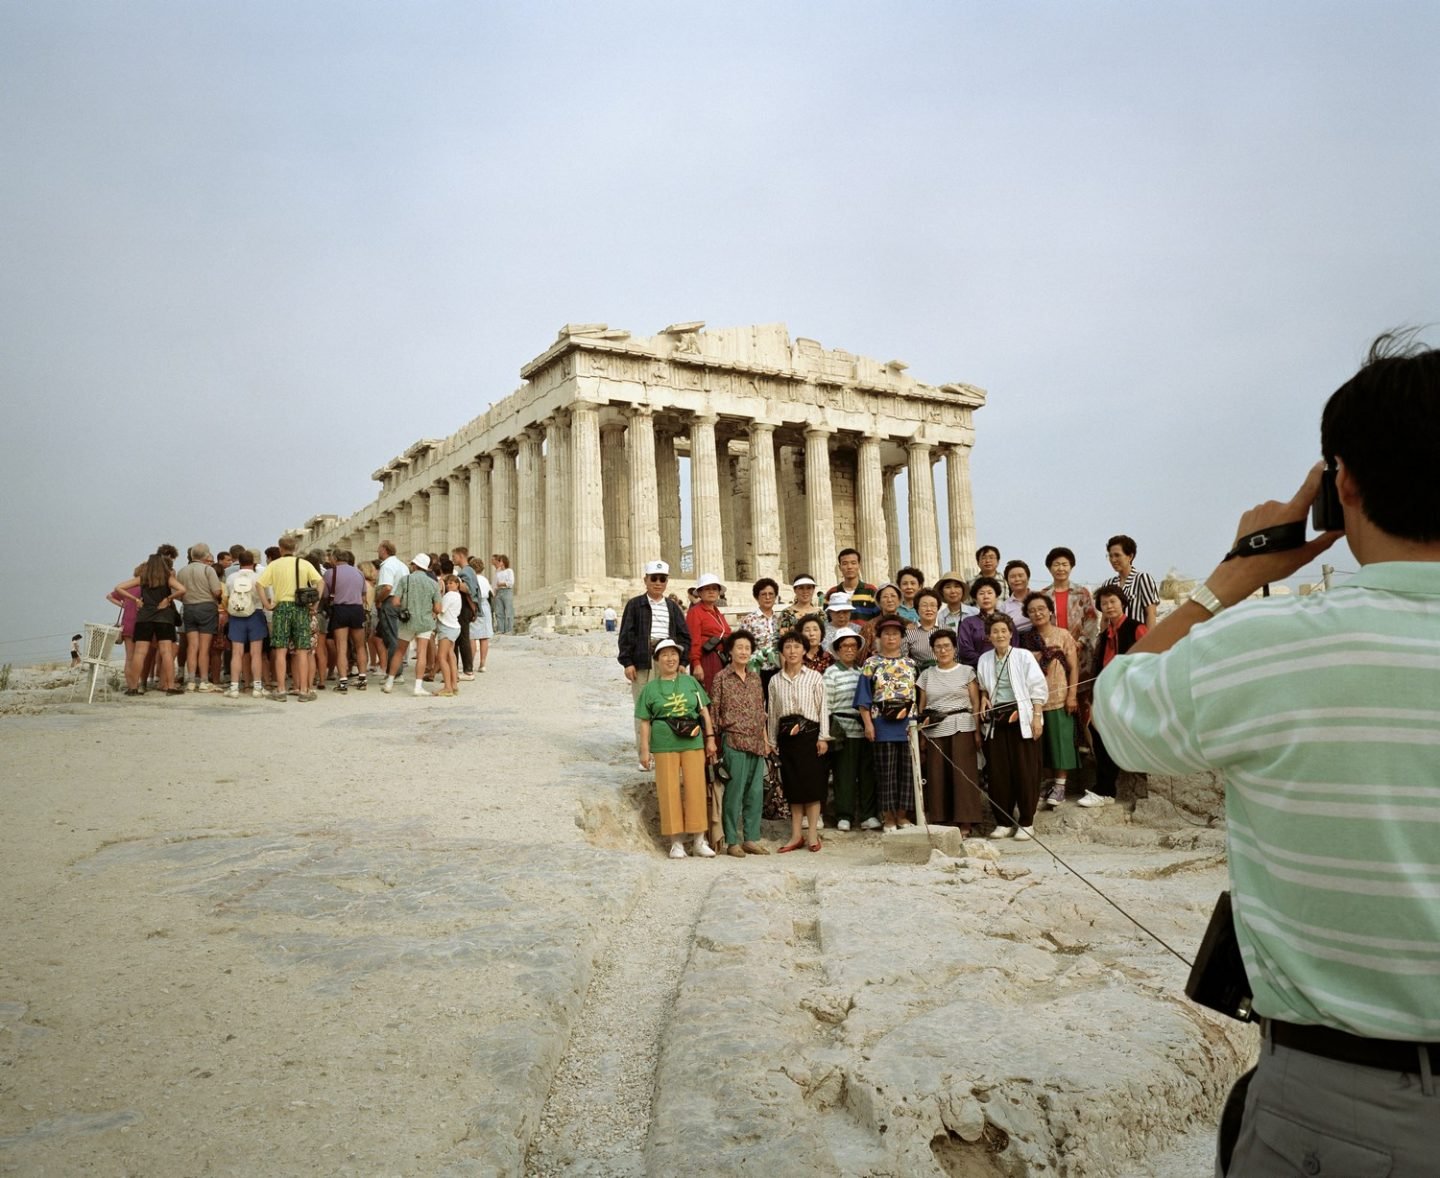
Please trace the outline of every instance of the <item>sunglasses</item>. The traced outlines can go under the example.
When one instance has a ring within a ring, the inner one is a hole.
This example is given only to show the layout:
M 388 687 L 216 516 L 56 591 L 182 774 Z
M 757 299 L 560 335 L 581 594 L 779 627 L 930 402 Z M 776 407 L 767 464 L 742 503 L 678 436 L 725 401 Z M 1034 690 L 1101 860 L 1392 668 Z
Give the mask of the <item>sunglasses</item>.
M 668 582 L 668 575 L 648 575 L 646 579 L 649 581 Z

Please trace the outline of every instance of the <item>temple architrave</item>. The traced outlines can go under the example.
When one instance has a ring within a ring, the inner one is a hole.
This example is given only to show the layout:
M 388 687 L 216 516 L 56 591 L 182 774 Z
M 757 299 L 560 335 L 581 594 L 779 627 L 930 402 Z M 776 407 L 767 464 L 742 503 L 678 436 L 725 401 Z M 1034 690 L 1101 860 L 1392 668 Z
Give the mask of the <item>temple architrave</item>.
M 420 439 L 371 475 L 381 486 L 375 501 L 346 518 L 316 514 L 294 533 L 304 547 L 345 547 L 371 559 L 382 537 L 394 540 L 402 557 L 464 545 L 474 554 L 507 553 L 516 572 L 516 613 L 523 618 L 546 614 L 577 623 L 639 591 L 643 562 L 660 557 L 670 562 L 676 589 L 683 589 L 680 461 L 689 459 L 692 535 L 687 571 L 719 573 L 731 603 L 751 607 L 750 584 L 764 574 L 781 581 L 807 570 L 825 587 L 834 575 L 838 549 L 852 545 L 863 553 L 863 574 L 873 581 L 902 565 L 895 478 L 907 471 L 908 561 L 933 578 L 946 568 L 970 570 L 976 548 L 969 463 L 975 409 L 985 404 L 985 391 L 965 384 L 925 385 L 908 375 L 904 361 L 879 362 L 801 338 L 792 341 L 783 323 L 707 331 L 699 321 L 672 325 L 649 339 L 597 324 L 566 325 L 553 345 L 522 369 L 523 385 L 446 439 Z M 948 502 L 948 544 L 939 536 L 934 467 L 943 461 Z

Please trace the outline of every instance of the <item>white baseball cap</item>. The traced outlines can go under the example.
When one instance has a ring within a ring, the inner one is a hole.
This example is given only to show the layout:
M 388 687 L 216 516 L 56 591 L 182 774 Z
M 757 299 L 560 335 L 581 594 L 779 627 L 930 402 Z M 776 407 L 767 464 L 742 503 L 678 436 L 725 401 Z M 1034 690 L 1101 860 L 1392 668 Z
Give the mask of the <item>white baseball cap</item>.
M 664 575 L 668 576 L 670 571 L 668 564 L 662 560 L 656 560 L 645 563 L 643 571 L 645 576 L 656 575 Z

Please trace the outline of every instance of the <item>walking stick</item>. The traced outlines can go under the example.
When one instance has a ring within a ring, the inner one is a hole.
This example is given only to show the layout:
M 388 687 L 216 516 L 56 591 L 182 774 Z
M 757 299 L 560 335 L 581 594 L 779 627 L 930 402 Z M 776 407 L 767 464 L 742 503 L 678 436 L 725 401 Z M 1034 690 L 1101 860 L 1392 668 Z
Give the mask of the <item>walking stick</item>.
M 912 724 L 907 727 L 912 766 L 912 778 L 916 819 L 925 830 L 928 836 L 928 824 L 924 809 L 923 782 L 920 759 L 918 729 Z

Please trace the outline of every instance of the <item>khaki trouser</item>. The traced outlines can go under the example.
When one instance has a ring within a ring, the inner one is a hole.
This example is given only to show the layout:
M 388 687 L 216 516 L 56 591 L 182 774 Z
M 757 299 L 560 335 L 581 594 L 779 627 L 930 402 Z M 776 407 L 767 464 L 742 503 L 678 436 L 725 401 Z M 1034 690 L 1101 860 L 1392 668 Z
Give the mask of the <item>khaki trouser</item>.
M 661 835 L 668 838 L 684 834 L 705 833 L 709 825 L 705 768 L 705 754 L 703 748 L 674 752 L 654 752 L 654 757 Z

